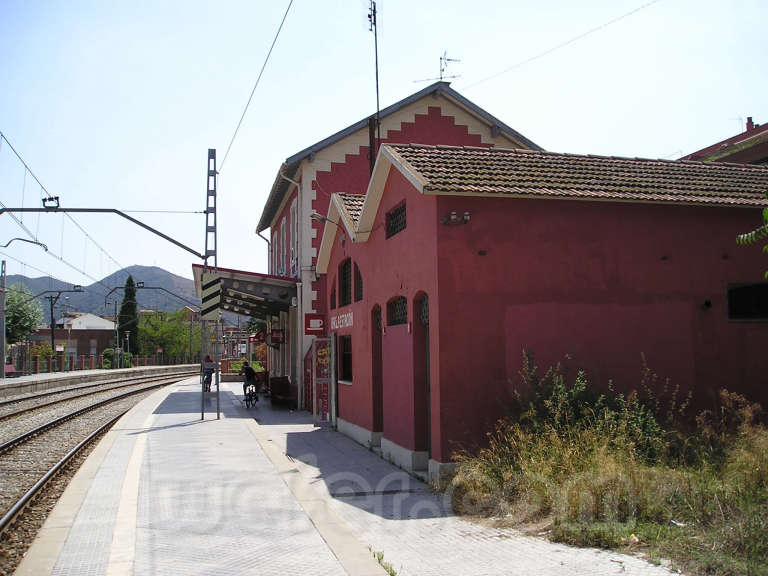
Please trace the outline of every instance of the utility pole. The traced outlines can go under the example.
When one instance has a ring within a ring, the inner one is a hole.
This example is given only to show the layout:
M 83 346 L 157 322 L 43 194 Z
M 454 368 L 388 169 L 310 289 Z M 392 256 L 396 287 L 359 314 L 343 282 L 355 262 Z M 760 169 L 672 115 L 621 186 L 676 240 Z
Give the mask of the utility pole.
M 117 304 L 117 299 L 114 302 L 114 316 L 115 338 L 115 353 L 113 358 L 117 363 L 117 368 L 121 367 L 120 357 L 121 355 L 116 352 L 120 347 L 118 327 Z
M 49 301 L 50 305 L 50 336 L 51 340 L 52 360 L 51 368 L 55 373 L 56 369 L 56 360 L 55 339 L 54 332 L 55 328 L 54 319 L 54 307 L 59 298 L 61 293 L 60 292 L 55 295 L 44 296 Z
M 2 355 L 2 375 L 0 375 L 0 379 L 5 379 L 5 367 L 6 357 L 5 355 L 6 339 L 5 335 L 6 331 L 5 323 L 6 317 L 6 261 L 2 259 L 0 274 L 0 352 Z

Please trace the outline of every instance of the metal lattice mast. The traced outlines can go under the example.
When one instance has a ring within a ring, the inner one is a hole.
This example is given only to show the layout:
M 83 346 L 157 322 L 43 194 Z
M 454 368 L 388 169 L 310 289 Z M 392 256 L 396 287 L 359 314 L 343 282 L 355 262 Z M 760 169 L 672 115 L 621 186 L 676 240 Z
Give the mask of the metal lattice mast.
M 217 239 L 216 216 L 216 188 L 217 180 L 216 157 L 216 149 L 208 149 L 207 183 L 206 214 L 205 257 L 205 266 L 208 267 L 208 258 L 213 256 L 213 269 L 217 270 Z
M 206 214 L 204 263 L 203 282 L 208 271 L 217 272 L 217 223 L 216 210 L 217 182 L 216 149 L 208 149 L 207 172 L 207 189 L 205 214 Z M 205 359 L 209 353 L 209 337 L 208 332 L 209 322 L 201 317 L 201 355 L 202 367 L 205 363 Z M 217 418 L 220 418 L 218 361 L 216 345 L 218 322 L 213 322 L 213 356 L 217 366 L 215 376 L 217 395 Z M 205 394 L 201 393 L 201 419 L 204 419 L 205 412 L 204 408 Z M 213 257 L 213 264 L 212 271 L 209 264 L 209 257 Z

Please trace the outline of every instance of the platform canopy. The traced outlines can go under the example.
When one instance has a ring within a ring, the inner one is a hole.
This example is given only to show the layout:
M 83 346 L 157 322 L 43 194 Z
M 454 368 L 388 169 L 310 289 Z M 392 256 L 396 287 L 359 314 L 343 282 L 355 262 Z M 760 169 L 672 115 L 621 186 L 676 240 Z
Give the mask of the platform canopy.
M 215 272 L 221 281 L 221 311 L 251 317 L 265 319 L 270 315 L 276 315 L 280 312 L 287 312 L 291 305 L 295 305 L 297 292 L 296 282 L 292 279 L 246 271 L 223 268 L 213 269 L 196 264 L 192 265 L 194 279 L 195 293 L 198 297 L 202 295 L 202 278 L 203 272 L 211 273 Z

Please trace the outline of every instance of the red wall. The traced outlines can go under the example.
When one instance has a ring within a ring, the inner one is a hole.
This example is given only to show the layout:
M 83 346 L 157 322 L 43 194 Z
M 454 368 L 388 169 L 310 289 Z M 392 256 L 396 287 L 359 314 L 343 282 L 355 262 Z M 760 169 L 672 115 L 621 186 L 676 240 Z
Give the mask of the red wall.
M 519 383 L 522 349 L 533 351 L 541 372 L 567 354 L 574 356 L 570 366 L 586 368 L 591 382 L 604 386 L 610 378 L 620 390 L 631 390 L 639 384 L 642 352 L 652 370 L 684 391 L 694 389 L 694 401 L 700 406 L 709 405 L 719 387 L 745 392 L 755 400 L 768 401 L 764 375 L 768 372 L 768 324 L 727 321 L 727 284 L 761 281 L 765 263 L 758 249 L 736 247 L 735 235 L 752 228 L 760 216 L 755 210 L 573 201 L 443 197 L 438 198 L 438 215 L 470 211 L 471 223 L 437 227 L 440 298 L 440 423 L 444 436 L 438 451 L 444 459 L 460 444 L 480 441 L 493 421 L 504 414 L 505 402 Z
M 414 448 L 414 428 L 412 424 L 414 417 L 414 406 L 412 390 L 413 386 L 413 357 L 412 336 L 407 325 L 387 326 L 382 339 L 382 371 L 384 387 L 383 404 L 383 436 L 401 446 Z
M 402 122 L 400 130 L 389 130 L 382 139 L 382 143 L 414 143 L 434 145 L 479 146 L 489 146 L 482 143 L 481 135 L 469 134 L 467 126 L 456 124 L 453 116 L 442 116 L 440 106 L 429 106 L 427 114 L 415 114 L 413 122 Z M 368 146 L 362 146 L 356 154 L 347 154 L 343 162 L 333 162 L 329 171 L 318 171 L 311 187 L 316 193 L 316 198 L 312 203 L 312 209 L 322 215 L 327 214 L 331 194 L 336 193 L 364 194 L 367 189 L 370 174 Z M 311 226 L 318 231 L 312 242 L 317 254 L 322 240 L 324 222 L 310 220 Z M 320 303 L 327 300 L 324 282 L 320 281 L 312 284 L 312 290 L 317 291 Z M 326 310 L 317 309 L 322 313 Z
M 437 304 L 437 235 L 435 210 L 436 198 L 420 196 L 398 170 L 391 170 L 368 243 L 355 245 L 347 238 L 341 244 L 341 234 L 337 231 L 326 277 L 329 285 L 338 277 L 338 265 L 348 256 L 358 265 L 363 278 L 363 300 L 328 312 L 329 319 L 352 310 L 354 319 L 353 327 L 336 330 L 339 335 L 351 334 L 353 351 L 353 386 L 339 385 L 339 417 L 371 431 L 373 424 L 371 343 L 371 312 L 376 305 L 381 306 L 386 332 L 382 337 L 383 386 L 384 390 L 383 436 L 409 449 L 415 449 L 414 397 L 413 390 L 414 373 L 419 370 L 419 362 L 414 363 L 413 325 L 386 326 L 387 301 L 401 295 L 408 299 L 408 323 L 415 322 L 413 311 L 415 299 L 422 293 L 428 294 L 431 306 Z M 407 228 L 389 239 L 385 239 L 385 214 L 405 199 L 406 204 Z M 437 337 L 430 340 L 431 349 L 432 413 L 436 415 L 439 405 L 439 392 L 435 390 L 434 382 L 439 382 L 439 368 L 434 360 L 437 356 Z M 438 319 L 435 314 L 430 320 L 430 332 L 436 334 Z M 433 447 L 439 435 L 433 430 Z M 423 413 L 417 417 L 423 420 Z

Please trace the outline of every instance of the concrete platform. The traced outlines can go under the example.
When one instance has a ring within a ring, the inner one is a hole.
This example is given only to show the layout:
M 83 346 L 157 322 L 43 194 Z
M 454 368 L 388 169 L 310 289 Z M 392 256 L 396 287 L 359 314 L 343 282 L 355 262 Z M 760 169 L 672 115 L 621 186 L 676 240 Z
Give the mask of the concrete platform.
M 126 415 L 96 448 L 71 483 L 15 574 L 23 575 L 62 574 L 125 575 L 137 574 L 386 575 L 371 553 L 379 551 L 399 575 L 622 574 L 669 574 L 666 570 L 636 558 L 589 549 L 575 549 L 466 521 L 452 515 L 447 497 L 431 492 L 426 485 L 382 460 L 378 455 L 334 431 L 312 426 L 310 414 L 271 408 L 264 398 L 256 409 L 243 409 L 241 387 L 237 382 L 222 384 L 222 418 L 217 421 L 215 399 L 207 399 L 206 420 L 200 421 L 199 378 L 192 378 L 154 393 Z

